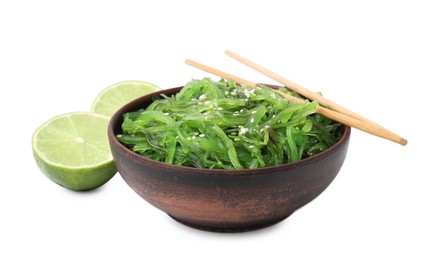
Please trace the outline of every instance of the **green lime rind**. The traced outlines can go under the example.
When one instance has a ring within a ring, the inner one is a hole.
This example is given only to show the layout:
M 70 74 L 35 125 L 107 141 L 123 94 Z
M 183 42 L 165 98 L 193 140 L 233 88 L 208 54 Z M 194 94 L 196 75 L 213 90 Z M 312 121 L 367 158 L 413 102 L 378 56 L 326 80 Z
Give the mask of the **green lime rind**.
M 34 149 L 34 157 L 37 164 L 41 171 L 51 180 L 57 184 L 63 187 L 71 190 L 80 191 L 92 190 L 101 186 L 108 182 L 116 173 L 117 171 L 114 161 L 109 161 L 105 163 L 92 168 L 69 168 L 61 167 L 58 165 L 51 164 L 47 162 L 40 158 L 36 151 Z
M 43 124 L 35 131 L 32 137 L 32 144 L 33 154 L 36 162 L 41 171 L 50 179 L 59 185 L 68 189 L 80 191 L 93 189 L 101 186 L 114 176 L 117 170 L 112 157 L 107 135 L 108 122 L 108 118 L 101 115 L 88 112 L 74 112 L 53 117 Z
M 135 99 L 159 90 L 161 89 L 157 86 L 149 82 L 134 80 L 128 80 L 116 83 L 108 87 L 101 91 L 95 99 L 93 103 L 91 108 L 91 112 L 99 114 L 110 117 L 120 108 L 124 105 Z

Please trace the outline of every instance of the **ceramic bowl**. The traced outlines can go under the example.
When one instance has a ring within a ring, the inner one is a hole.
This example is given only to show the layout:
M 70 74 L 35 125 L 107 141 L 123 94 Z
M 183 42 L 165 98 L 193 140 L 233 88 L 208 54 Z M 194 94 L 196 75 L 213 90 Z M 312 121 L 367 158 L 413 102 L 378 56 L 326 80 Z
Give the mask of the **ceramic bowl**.
M 181 87 L 164 90 L 147 95 L 131 102 L 120 109 L 112 118 L 109 124 L 108 135 L 112 153 L 118 170 L 120 174 L 126 182 L 135 192 L 152 205 L 166 213 L 174 219 L 188 226 L 204 230 L 223 232 L 235 232 L 253 230 L 272 225 L 287 218 L 295 211 L 311 201 L 324 191 L 336 176 L 342 166 L 347 153 L 351 128 L 346 126 L 341 126 L 338 130 L 343 132 L 341 139 L 333 146 L 319 154 L 297 162 L 277 166 L 254 169 L 230 170 L 192 168 L 167 164 L 143 157 L 131 151 L 117 140 L 116 135 L 120 133 L 124 113 L 147 107 L 152 101 L 152 97 L 162 94 L 170 96 L 178 92 Z

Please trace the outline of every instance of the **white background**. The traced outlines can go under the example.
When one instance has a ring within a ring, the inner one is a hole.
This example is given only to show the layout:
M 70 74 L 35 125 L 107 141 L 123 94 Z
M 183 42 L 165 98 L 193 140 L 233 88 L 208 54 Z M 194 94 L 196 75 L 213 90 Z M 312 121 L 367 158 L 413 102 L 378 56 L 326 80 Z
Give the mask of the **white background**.
M 437 161 L 438 145 L 437 110 L 435 94 L 439 86 L 439 10 L 434 1 L 193 1 L 0 1 L 0 73 L 1 105 L 0 259 L 269 259 L 438 259 L 439 223 L 439 198 Z M 55 115 L 75 111 L 88 111 L 97 93 L 115 82 L 131 79 L 148 81 L 165 88 L 182 85 L 194 78 L 210 76 L 184 64 L 184 58 L 191 58 L 254 81 L 274 83 L 269 79 L 237 63 L 223 54 L 224 49 L 231 49 L 314 91 L 322 91 L 325 96 L 383 125 L 407 139 L 409 143 L 406 147 L 354 130 L 345 164 L 336 179 L 322 195 L 278 225 L 258 231 L 236 234 L 219 234 L 193 230 L 177 223 L 144 201 L 129 188 L 118 174 L 103 187 L 91 192 L 73 192 L 55 185 L 39 171 L 32 156 L 31 135 L 38 126 Z

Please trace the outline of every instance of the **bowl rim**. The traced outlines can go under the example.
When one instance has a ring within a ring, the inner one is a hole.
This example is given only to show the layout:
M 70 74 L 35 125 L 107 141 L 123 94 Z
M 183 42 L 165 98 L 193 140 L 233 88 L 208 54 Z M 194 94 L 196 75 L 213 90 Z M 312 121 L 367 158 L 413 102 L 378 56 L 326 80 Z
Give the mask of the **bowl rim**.
M 111 118 L 108 127 L 107 132 L 109 140 L 120 150 L 128 155 L 127 157 L 146 163 L 151 167 L 172 170 L 185 174 L 198 175 L 230 175 L 237 176 L 260 175 L 269 174 L 283 170 L 286 168 L 300 168 L 313 163 L 332 156 L 345 145 L 348 145 L 352 128 L 343 124 L 339 126 L 344 128 L 343 134 L 336 144 L 330 147 L 326 150 L 316 155 L 294 162 L 287 163 L 274 166 L 269 166 L 251 169 L 249 168 L 227 170 L 229 169 L 218 169 L 200 168 L 170 164 L 145 157 L 132 151 L 123 145 L 116 137 L 115 130 L 117 126 L 115 125 L 125 113 L 130 112 L 127 108 L 132 106 L 133 104 L 138 103 L 145 99 L 149 99 L 154 96 L 158 96 L 168 92 L 174 94 L 181 90 L 182 86 L 178 87 L 162 89 L 140 97 L 126 104 L 116 111 Z M 264 84 L 268 86 L 272 86 L 274 85 Z

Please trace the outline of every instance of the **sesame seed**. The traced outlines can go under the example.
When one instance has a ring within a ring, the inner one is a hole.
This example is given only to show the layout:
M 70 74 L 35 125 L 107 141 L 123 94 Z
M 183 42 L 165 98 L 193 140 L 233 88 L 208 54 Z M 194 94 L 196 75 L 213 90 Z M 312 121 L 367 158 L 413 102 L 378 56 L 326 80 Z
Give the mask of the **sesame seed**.
M 239 128 L 239 135 L 242 135 L 248 132 L 249 130 L 249 129 L 242 126 L 238 126 Z
M 250 145 L 249 148 L 252 149 L 254 148 L 254 145 Z
M 254 118 L 251 118 L 250 122 L 253 123 L 254 123 Z
M 250 96 L 250 94 L 248 89 L 245 89 L 244 92 L 245 97 L 248 99 Z
M 199 137 L 205 137 L 205 134 L 200 134 Z
M 251 114 L 256 114 L 258 112 L 256 111 L 252 111 Z

